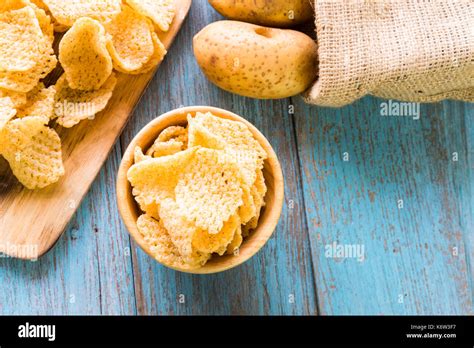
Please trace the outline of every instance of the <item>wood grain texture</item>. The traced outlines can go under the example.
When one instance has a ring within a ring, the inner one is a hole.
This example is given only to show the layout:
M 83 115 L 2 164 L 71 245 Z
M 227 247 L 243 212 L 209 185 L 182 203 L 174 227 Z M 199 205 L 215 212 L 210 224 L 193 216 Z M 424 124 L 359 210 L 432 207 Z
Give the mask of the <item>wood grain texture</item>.
M 118 80 L 113 96 L 104 111 L 100 113 L 91 121 L 84 121 L 71 129 L 58 129 L 61 138 L 64 164 L 66 175 L 57 183 L 41 190 L 28 190 L 24 188 L 14 179 L 12 174 L 5 176 L 4 184 L 0 188 L 0 252 L 20 258 L 32 258 L 23 252 L 25 246 L 35 246 L 40 257 L 52 247 L 64 230 L 107 158 L 114 144 L 128 120 L 137 102 L 153 76 L 155 71 L 140 75 L 131 75 L 117 74 Z M 176 0 L 176 16 L 168 32 L 160 36 L 165 47 L 169 48 L 189 10 L 191 0 Z M 19 211 L 23 212 L 21 221 L 17 216 Z M 8 247 L 13 244 L 15 248 Z
M 406 117 L 380 117 L 380 99 L 366 98 L 350 106 L 340 109 L 311 108 L 296 99 L 296 122 L 310 238 L 321 310 L 322 314 L 473 314 L 472 261 L 472 195 L 472 141 L 467 134 L 472 131 L 473 105 L 456 102 L 447 102 L 421 106 L 421 117 L 419 121 Z M 332 258 L 325 254 L 326 246 L 334 242 L 341 244 L 357 244 L 365 247 L 365 260 L 361 263 L 352 258 Z M 454 152 L 458 152 L 458 161 L 451 160 Z M 349 160 L 344 162 L 344 153 L 349 154 Z M 403 200 L 403 208 L 398 208 L 399 200 Z

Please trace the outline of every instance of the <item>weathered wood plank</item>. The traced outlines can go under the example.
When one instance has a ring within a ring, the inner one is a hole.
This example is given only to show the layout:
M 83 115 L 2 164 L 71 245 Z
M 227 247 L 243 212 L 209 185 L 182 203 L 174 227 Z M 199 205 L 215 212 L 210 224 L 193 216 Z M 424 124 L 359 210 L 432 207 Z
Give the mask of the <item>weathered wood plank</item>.
M 468 152 L 472 150 L 472 104 L 449 102 L 421 106 L 421 117 L 418 121 L 407 117 L 380 117 L 381 99 L 366 98 L 350 106 L 340 109 L 317 108 L 304 105 L 300 99 L 296 101 L 296 123 L 308 221 L 321 314 L 473 314 L 472 261 L 470 267 L 468 257 L 472 258 L 472 152 L 470 158 Z M 326 246 L 334 242 L 341 244 L 354 244 L 365 247 L 365 260 L 361 263 L 352 258 L 332 258 L 325 254 Z M 452 161 L 453 152 L 458 152 L 459 161 Z M 471 130 L 470 141 L 466 134 L 466 128 Z M 350 157 L 344 162 L 345 152 Z M 403 199 L 403 208 L 398 206 Z
M 132 271 L 130 254 L 126 249 L 130 245 L 129 237 L 120 229 L 121 223 L 114 200 L 114 182 L 121 149 L 117 147 L 109 158 L 65 233 L 51 251 L 36 262 L 25 261 L 13 259 L 1 259 L 0 264 L 0 315 L 11 314 L 40 315 L 75 314 L 88 315 L 95 314 L 136 314 Z M 74 204 L 74 202 L 65 202 L 65 204 Z M 17 217 L 21 220 L 21 214 Z
M 315 291 L 300 188 L 293 124 L 288 114 L 287 101 L 273 102 L 261 102 L 231 95 L 210 84 L 199 71 L 192 52 L 192 36 L 206 24 L 219 18 L 206 2 L 195 1 L 187 21 L 178 37 L 167 59 L 163 64 L 135 113 L 133 120 L 126 129 L 122 137 L 123 148 L 145 124 L 160 114 L 183 105 L 212 105 L 230 110 L 246 118 L 258 127 L 269 139 L 280 158 L 286 180 L 286 201 L 292 201 L 291 205 L 285 204 L 279 226 L 271 240 L 254 258 L 236 269 L 215 275 L 199 276 L 177 273 L 158 264 L 139 249 L 134 251 L 134 269 L 137 299 L 137 309 L 140 314 L 316 314 Z M 184 295 L 185 303 L 180 303 L 180 295 Z

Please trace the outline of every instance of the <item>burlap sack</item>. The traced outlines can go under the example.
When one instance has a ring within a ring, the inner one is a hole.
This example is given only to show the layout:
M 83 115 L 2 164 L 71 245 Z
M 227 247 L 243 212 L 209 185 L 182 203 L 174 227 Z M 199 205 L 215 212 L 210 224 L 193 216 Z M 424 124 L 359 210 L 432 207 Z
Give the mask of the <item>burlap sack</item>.
M 305 100 L 310 103 L 325 106 L 339 107 L 350 103 L 367 94 L 390 99 L 418 102 L 432 102 L 444 99 L 456 99 L 474 102 L 474 0 L 316 0 L 315 5 L 317 38 L 319 47 L 319 79 L 305 95 Z

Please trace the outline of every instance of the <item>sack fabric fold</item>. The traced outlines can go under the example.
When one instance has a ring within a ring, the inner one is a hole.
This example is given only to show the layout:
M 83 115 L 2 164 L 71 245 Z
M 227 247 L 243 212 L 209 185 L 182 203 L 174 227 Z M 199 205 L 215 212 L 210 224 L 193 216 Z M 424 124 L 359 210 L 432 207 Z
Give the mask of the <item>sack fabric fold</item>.
M 339 107 L 351 103 L 367 94 L 389 99 L 417 102 L 434 102 L 446 99 L 454 99 L 474 102 L 474 0 L 315 0 L 316 30 L 319 49 L 319 78 L 304 96 L 308 103 L 324 106 Z

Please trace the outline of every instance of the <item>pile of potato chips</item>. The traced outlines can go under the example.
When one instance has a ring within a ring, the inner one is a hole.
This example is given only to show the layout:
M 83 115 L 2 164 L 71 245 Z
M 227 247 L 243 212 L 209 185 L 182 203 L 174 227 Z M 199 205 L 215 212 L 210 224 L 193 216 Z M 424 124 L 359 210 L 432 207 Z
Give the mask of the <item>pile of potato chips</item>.
M 54 123 L 66 128 L 73 127 L 83 120 L 90 119 L 105 108 L 111 97 L 117 81 L 115 71 L 128 74 L 142 74 L 150 71 L 158 65 L 166 54 L 166 49 L 158 38 L 157 31 L 168 31 L 175 14 L 172 0 L 0 0 L 0 153 L 9 163 L 13 173 L 22 184 L 29 189 L 40 189 L 57 182 L 64 173 L 60 138 L 52 127 Z M 58 60 L 64 72 L 54 85 L 46 78 L 58 65 Z M 57 58 L 53 47 L 59 41 L 59 53 Z M 65 33 L 62 37 L 54 32 Z
M 245 238 L 257 226 L 261 210 L 265 203 L 264 198 L 267 190 L 263 173 L 263 164 L 268 155 L 244 123 L 225 119 L 209 114 L 198 113 L 194 116 L 188 115 L 188 127 L 173 126 L 164 130 L 145 154 L 139 146 L 135 150 L 135 164 L 128 170 L 128 178 L 133 188 L 133 194 L 143 213 L 137 221 L 137 227 L 156 259 L 160 262 L 173 268 L 192 270 L 203 266 L 214 254 L 220 255 L 236 253 Z

